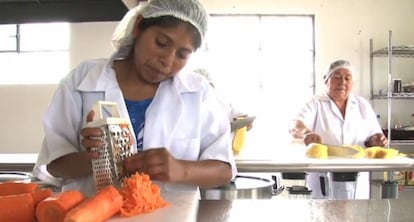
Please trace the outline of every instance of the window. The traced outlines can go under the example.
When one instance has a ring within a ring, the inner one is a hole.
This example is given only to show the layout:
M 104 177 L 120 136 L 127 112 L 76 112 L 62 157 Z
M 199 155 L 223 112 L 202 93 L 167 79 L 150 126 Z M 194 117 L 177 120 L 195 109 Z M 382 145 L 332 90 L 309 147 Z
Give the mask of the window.
M 11 84 L 45 84 L 56 83 L 60 80 L 62 76 L 68 72 L 69 64 L 69 23 L 43 23 L 41 24 L 2 25 L 0 25 L 0 65 L 2 68 L 0 74 L 0 84 L 4 85 Z
M 215 80 L 216 88 L 225 99 L 231 102 L 241 110 L 257 116 L 252 130 L 248 132 L 245 147 L 243 152 L 247 155 L 260 153 L 266 149 L 284 149 L 277 144 L 283 144 L 292 138 L 288 133 L 288 126 L 291 120 L 308 98 L 315 93 L 314 74 L 314 20 L 313 16 L 302 15 L 283 16 L 273 15 L 210 15 L 208 35 L 202 49 L 197 52 L 190 63 L 190 68 L 207 68 Z

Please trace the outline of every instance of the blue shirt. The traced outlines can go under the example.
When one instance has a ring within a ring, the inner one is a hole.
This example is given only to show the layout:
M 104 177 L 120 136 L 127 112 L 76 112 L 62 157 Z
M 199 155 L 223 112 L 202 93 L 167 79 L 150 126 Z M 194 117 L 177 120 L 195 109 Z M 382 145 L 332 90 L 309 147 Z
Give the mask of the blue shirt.
M 152 101 L 152 97 L 151 99 L 149 99 L 138 101 L 134 101 L 125 99 L 126 106 L 129 114 L 131 123 L 135 133 L 136 133 L 137 145 L 137 150 L 142 152 L 143 148 L 143 136 L 145 121 L 145 114 L 148 107 Z

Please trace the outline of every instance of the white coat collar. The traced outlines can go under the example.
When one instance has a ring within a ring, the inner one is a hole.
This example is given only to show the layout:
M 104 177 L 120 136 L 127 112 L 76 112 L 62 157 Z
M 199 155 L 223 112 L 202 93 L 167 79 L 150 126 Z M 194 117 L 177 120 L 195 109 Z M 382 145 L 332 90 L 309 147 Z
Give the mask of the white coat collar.
M 114 89 L 119 90 L 119 86 L 116 78 L 115 71 L 112 69 L 113 61 L 124 57 L 125 53 L 122 49 L 113 54 L 110 59 L 106 60 L 103 64 L 100 64 L 87 71 L 87 73 L 82 81 L 78 86 L 77 89 L 81 91 L 106 91 L 110 89 Z M 177 74 L 173 77 L 162 82 L 161 85 L 166 81 L 172 81 L 175 87 L 176 86 L 180 93 L 189 92 L 194 92 L 200 90 L 200 83 L 201 79 L 198 74 L 190 73 L 186 72 L 182 72 Z
M 344 119 L 337 106 L 336 106 L 334 101 L 328 96 L 327 92 L 325 92 L 322 94 L 317 96 L 318 99 L 322 101 L 329 102 L 332 110 L 335 115 L 339 118 L 343 120 Z M 356 96 L 351 93 L 348 98 L 346 106 L 346 113 L 347 113 L 351 112 L 349 111 L 355 108 L 354 107 L 358 105 L 358 102 Z
M 331 101 L 332 99 L 328 96 L 327 92 L 325 92 L 319 95 L 317 95 L 317 98 L 322 101 Z M 353 105 L 357 104 L 357 100 L 355 95 L 351 93 L 348 98 L 348 104 L 355 104 Z

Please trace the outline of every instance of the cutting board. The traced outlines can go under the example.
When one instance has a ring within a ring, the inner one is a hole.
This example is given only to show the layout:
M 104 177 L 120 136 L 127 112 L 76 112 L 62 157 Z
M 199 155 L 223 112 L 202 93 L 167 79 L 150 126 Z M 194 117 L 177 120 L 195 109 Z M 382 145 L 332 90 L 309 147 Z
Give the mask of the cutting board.
M 326 166 L 333 165 L 374 165 L 395 166 L 414 166 L 414 159 L 409 158 L 405 157 L 398 157 L 390 159 L 375 159 L 361 158 L 355 159 L 334 157 L 326 159 L 322 159 L 302 157 L 295 157 L 291 158 L 285 157 L 276 157 L 274 158 L 270 158 L 240 159 L 236 159 L 236 162 L 240 163 L 249 162 L 271 162 L 286 166 L 291 165 L 301 165 L 305 166 L 314 165 L 328 165 Z
M 165 191 L 161 194 L 163 198 L 171 204 L 167 207 L 161 208 L 151 213 L 129 217 L 126 218 L 118 216 L 112 218 L 107 222 L 163 222 L 167 221 L 188 222 L 192 222 L 196 221 L 198 209 L 199 192 L 195 191 Z
M 283 158 L 283 156 L 278 156 L 280 157 L 257 159 L 236 159 L 236 164 L 239 172 L 281 172 L 289 170 L 290 171 L 332 171 L 330 172 L 351 170 L 364 171 L 384 171 L 393 169 L 394 170 L 403 170 L 414 169 L 414 159 L 403 157 L 399 157 L 391 159 L 368 159 L 364 158 L 358 159 L 341 158 L 319 159 L 300 157 Z

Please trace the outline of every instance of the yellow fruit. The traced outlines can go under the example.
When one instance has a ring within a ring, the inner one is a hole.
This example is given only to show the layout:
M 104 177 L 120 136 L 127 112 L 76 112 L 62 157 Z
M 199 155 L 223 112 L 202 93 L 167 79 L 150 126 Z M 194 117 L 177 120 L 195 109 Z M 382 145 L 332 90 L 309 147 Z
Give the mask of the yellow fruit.
M 358 145 L 352 145 L 351 147 L 357 150 L 359 152 L 351 157 L 355 159 L 360 158 L 364 158 L 365 156 L 365 152 L 363 147 Z
M 375 146 L 376 147 L 370 147 L 365 149 L 365 153 L 367 158 L 376 159 L 390 159 L 399 156 L 399 151 L 396 149 L 391 148 L 387 148 Z
M 232 145 L 233 151 L 236 155 L 240 153 L 243 148 L 245 143 L 245 139 L 247 131 L 247 127 L 243 127 L 235 131 Z
M 307 149 L 306 152 L 306 156 L 310 158 L 314 158 L 327 159 L 328 155 L 328 147 L 325 145 L 317 143 L 313 143 L 309 144 Z
M 399 157 L 399 151 L 395 149 L 391 148 L 386 148 L 385 151 L 385 155 L 384 159 L 388 159 L 397 157 L 398 155 Z
M 370 147 L 365 149 L 366 157 L 371 159 L 378 158 L 380 155 L 381 157 L 381 147 Z

